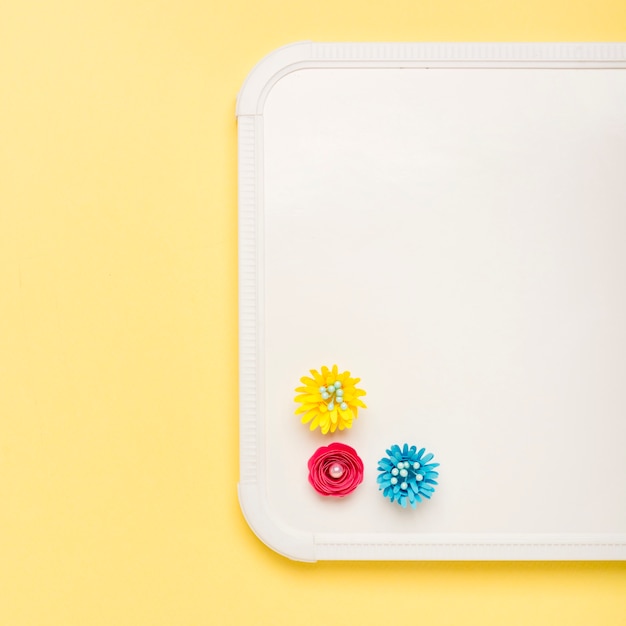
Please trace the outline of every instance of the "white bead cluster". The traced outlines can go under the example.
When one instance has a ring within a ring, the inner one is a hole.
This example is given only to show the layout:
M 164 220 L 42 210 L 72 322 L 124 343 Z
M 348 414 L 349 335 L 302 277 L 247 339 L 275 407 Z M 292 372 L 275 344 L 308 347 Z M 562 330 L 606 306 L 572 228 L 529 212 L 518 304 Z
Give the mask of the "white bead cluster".
M 341 381 L 338 381 L 327 386 L 321 386 L 319 389 L 322 399 L 326 402 L 328 410 L 331 411 L 335 408 L 335 403 L 339 404 L 340 408 L 345 411 L 349 407 L 343 398 L 344 394 Z
M 416 479 L 418 482 L 423 480 L 423 475 L 416 472 L 421 466 L 418 462 L 411 463 L 407 461 L 400 461 L 391 471 L 392 477 L 390 480 L 391 485 L 397 485 L 401 478 L 400 489 L 407 490 L 408 486 L 409 471 L 412 469 Z

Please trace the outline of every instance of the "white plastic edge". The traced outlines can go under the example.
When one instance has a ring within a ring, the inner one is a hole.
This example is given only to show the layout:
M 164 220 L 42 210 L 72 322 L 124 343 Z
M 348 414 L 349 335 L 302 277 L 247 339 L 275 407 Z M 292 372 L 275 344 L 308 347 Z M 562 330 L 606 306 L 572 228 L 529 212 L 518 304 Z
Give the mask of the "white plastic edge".
M 301 533 L 294 530 L 272 518 L 266 508 L 260 493 L 258 484 L 240 483 L 238 489 L 240 505 L 245 519 L 252 530 L 261 541 L 276 552 L 294 560 L 310 562 L 316 561 L 316 548 L 313 534 Z
M 433 43 L 423 44 L 319 44 L 306 42 L 283 47 L 263 58 L 246 79 L 237 101 L 238 132 L 239 252 L 239 365 L 240 387 L 240 467 L 239 500 L 244 517 L 253 531 L 268 547 L 289 558 L 302 561 L 331 560 L 626 560 L 626 535 L 533 535 L 407 535 L 400 537 L 386 533 L 359 535 L 312 534 L 290 528 L 276 520 L 267 509 L 265 497 L 263 387 L 263 309 L 262 305 L 263 243 L 257 228 L 263 222 L 263 107 L 268 93 L 280 78 L 297 69 L 356 67 L 367 68 L 396 67 L 541 67 L 626 68 L 626 43 L 456 44 Z
M 560 535 L 538 534 L 534 536 L 524 535 L 461 534 L 457 535 L 405 535 L 401 537 L 391 534 L 339 536 L 341 535 L 316 535 L 316 557 L 321 560 L 449 560 L 457 561 L 470 560 L 558 560 L 566 561 L 585 560 L 621 561 L 626 559 L 626 537 L 622 535 L 609 536 L 577 535 L 566 536 Z
M 255 534 L 269 547 L 280 554 L 296 560 L 316 561 L 314 538 L 312 534 L 292 530 L 273 518 L 267 508 L 264 496 L 265 474 L 262 461 L 264 450 L 264 415 L 261 410 L 263 403 L 263 372 L 259 364 L 263 353 L 262 314 L 259 297 L 263 266 L 262 241 L 258 238 L 257 227 L 262 222 L 263 208 L 261 144 L 261 119 L 253 116 L 239 117 L 238 140 L 239 186 L 239 333 L 240 421 L 240 480 L 238 488 L 240 505 L 246 521 Z
M 262 115 L 265 100 L 273 85 L 284 76 L 296 70 L 328 67 L 341 68 L 378 68 L 393 67 L 397 68 L 424 67 L 567 67 L 605 67 L 609 64 L 626 68 L 626 42 L 610 43 L 324 43 L 300 42 L 281 47 L 261 59 L 246 78 L 237 98 L 236 115 Z

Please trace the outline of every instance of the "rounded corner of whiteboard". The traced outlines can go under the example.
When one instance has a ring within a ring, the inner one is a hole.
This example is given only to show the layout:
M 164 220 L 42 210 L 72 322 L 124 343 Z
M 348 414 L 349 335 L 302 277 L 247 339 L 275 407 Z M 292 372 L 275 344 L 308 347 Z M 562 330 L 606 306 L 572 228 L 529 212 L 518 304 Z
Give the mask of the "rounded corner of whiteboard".
M 245 79 L 237 98 L 236 111 L 236 116 L 251 115 L 257 115 L 261 113 L 265 92 L 280 75 L 290 66 L 310 59 L 312 41 L 304 41 L 286 45 L 274 50 L 261 59 L 253 68 Z
M 265 507 L 257 484 L 243 483 L 239 482 L 238 487 L 239 504 L 244 517 L 248 525 L 254 533 L 264 544 L 275 552 L 292 560 L 306 562 L 317 562 L 314 534 L 294 530 L 281 524 L 269 515 Z

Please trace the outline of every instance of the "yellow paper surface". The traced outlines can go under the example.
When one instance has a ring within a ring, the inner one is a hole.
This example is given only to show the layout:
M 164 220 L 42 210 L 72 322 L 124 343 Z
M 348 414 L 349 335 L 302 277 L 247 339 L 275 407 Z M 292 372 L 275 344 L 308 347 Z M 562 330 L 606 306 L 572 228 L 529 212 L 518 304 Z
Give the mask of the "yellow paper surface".
M 236 495 L 238 472 L 236 242 L 236 93 L 255 62 L 278 46 L 305 39 L 320 41 L 626 41 L 626 4 L 621 0 L 420 0 L 367 3 L 355 0 L 321 0 L 307 4 L 284 0 L 48 0 L 0 0 L 0 624 L 8 626 L 197 626 L 211 624 L 379 624 L 420 621 L 439 626 L 465 624 L 623 625 L 626 621 L 626 565 L 605 563 L 342 563 L 298 564 L 272 553 L 253 536 L 241 516 Z

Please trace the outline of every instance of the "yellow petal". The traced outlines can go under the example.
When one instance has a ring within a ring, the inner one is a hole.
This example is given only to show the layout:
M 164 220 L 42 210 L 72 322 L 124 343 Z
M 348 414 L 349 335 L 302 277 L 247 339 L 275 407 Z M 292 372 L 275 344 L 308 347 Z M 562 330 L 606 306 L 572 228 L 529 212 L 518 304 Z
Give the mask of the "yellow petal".
M 306 376 L 305 376 L 300 379 L 300 381 L 306 385 L 309 385 L 314 387 L 316 386 L 316 382 L 313 378 Z
M 304 393 L 311 394 L 317 391 L 317 389 L 309 387 L 297 387 L 296 389 L 295 387 L 295 391 L 299 393 Z
M 318 414 L 318 413 L 317 409 L 313 409 L 302 416 L 301 421 L 304 424 L 309 422 L 314 416 Z
M 300 394 L 294 398 L 294 401 L 300 403 L 317 403 L 321 399 L 319 394 Z
M 359 399 L 355 399 L 353 403 L 353 404 L 362 408 L 367 408 L 365 404 Z
M 331 411 L 330 412 L 330 419 L 332 424 L 336 424 L 337 420 L 337 413 L 338 415 L 337 407 L 336 407 Z
M 323 380 L 321 375 L 320 374 L 317 370 L 309 370 L 312 375 L 314 379 L 315 383 L 318 387 L 322 385 L 323 384 Z
M 320 417 L 318 414 L 313 420 L 310 425 L 310 430 L 312 431 L 316 429 L 319 425 L 320 421 Z
M 313 409 L 313 408 L 317 408 L 317 404 L 312 404 L 308 403 L 310 404 L 303 404 L 298 407 L 295 412 L 296 416 L 297 415 L 301 413 L 305 413 Z

